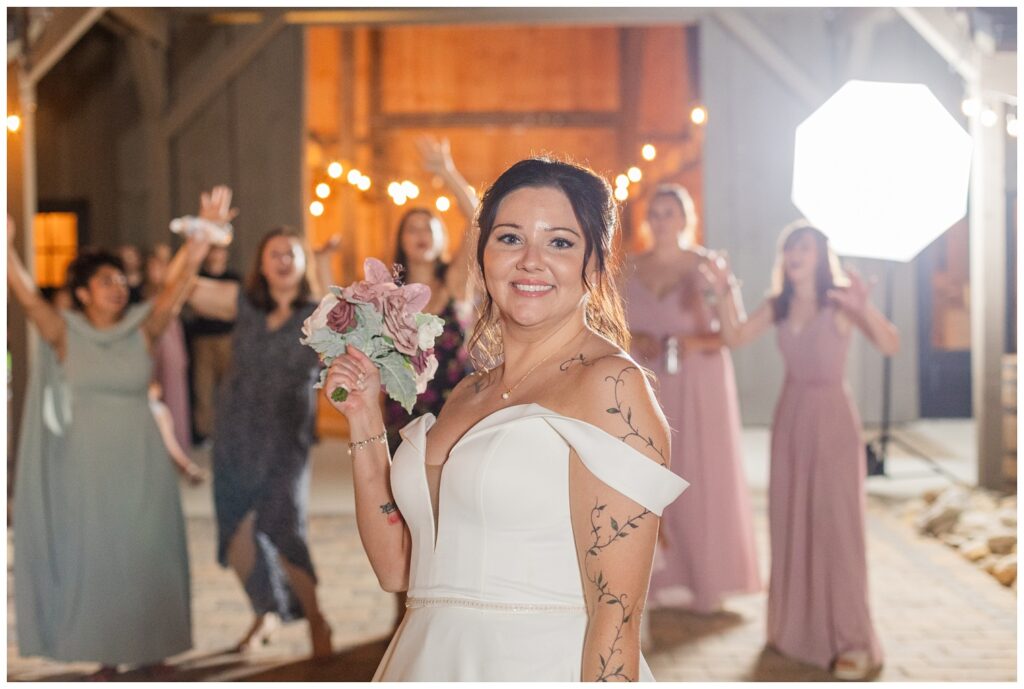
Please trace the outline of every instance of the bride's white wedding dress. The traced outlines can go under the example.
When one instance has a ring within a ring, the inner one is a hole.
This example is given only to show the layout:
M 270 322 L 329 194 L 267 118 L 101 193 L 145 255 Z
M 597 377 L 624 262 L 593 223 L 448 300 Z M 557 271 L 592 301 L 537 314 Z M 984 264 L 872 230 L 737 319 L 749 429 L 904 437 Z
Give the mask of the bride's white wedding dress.
M 404 441 L 395 453 L 391 469 L 392 490 L 412 537 L 409 608 L 374 677 L 375 681 L 579 681 L 587 614 L 570 517 L 569 496 L 570 446 L 595 477 L 657 515 L 686 488 L 688 482 L 596 426 L 557 413 L 533 403 L 501 409 L 472 426 L 452 449 L 441 473 L 437 538 L 425 467 L 426 434 L 436 421 L 431 413 L 417 418 L 400 431 Z M 653 680 L 647 663 L 640 657 L 641 680 Z

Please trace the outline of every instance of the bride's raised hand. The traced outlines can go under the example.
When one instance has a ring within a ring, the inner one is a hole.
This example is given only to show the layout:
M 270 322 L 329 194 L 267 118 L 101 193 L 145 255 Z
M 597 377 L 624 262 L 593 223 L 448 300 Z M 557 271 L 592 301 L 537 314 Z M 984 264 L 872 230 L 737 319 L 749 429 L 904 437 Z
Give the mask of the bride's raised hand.
M 335 358 L 328 370 L 324 386 L 325 395 L 332 406 L 347 417 L 351 421 L 370 414 L 379 413 L 378 399 L 381 388 L 380 372 L 375 364 L 359 350 L 350 346 L 345 354 Z

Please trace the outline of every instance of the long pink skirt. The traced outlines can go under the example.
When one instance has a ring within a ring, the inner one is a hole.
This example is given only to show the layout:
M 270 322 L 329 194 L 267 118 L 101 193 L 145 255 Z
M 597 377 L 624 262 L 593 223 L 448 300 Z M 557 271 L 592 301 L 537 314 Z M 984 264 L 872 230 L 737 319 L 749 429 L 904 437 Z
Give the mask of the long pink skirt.
M 725 595 L 758 592 L 761 586 L 754 541 L 750 500 L 742 465 L 739 409 L 732 362 L 726 349 L 713 352 L 691 352 L 682 356 L 678 373 L 670 376 L 665 370 L 656 370 L 658 396 L 673 432 L 671 469 L 692 484 L 684 496 L 667 507 L 661 519 L 661 529 L 668 547 L 659 548 L 648 596 L 648 607 L 682 607 L 701 613 L 710 613 L 719 608 Z

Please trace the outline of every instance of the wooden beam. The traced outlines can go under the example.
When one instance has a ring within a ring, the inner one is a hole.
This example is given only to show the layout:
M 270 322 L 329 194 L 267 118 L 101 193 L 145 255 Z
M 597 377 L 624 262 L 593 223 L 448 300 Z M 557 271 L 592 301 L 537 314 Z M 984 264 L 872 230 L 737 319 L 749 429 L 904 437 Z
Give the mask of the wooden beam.
M 896 12 L 914 28 L 930 46 L 934 49 L 968 82 L 976 80 L 980 76 L 974 57 L 976 50 L 967 28 L 959 25 L 949 13 L 949 8 L 932 7 L 925 8 L 895 7 Z
M 635 25 L 670 24 L 695 22 L 710 11 L 702 8 L 684 7 L 651 8 L 647 7 L 604 7 L 600 8 L 538 7 L 521 8 L 509 7 L 477 7 L 473 8 L 437 8 L 313 9 L 291 10 L 286 13 L 286 21 L 290 24 L 331 24 L 357 26 L 382 26 L 400 24 L 490 24 L 497 23 L 512 24 Z M 211 22 L 227 24 L 259 23 L 262 12 L 250 10 L 218 11 L 208 15 Z
M 55 11 L 54 15 L 44 28 L 38 41 L 27 50 L 28 68 L 26 79 L 34 85 L 38 83 L 50 70 L 104 14 L 105 8 L 63 8 Z
M 816 108 L 827 98 L 827 92 L 797 64 L 751 20 L 741 10 L 729 9 L 715 10 L 715 19 L 736 38 L 795 94 L 803 100 L 809 107 Z
M 128 53 L 141 113 L 141 129 L 145 147 L 147 233 L 156 233 L 160 227 L 165 229 L 172 213 L 171 194 L 171 157 L 169 139 L 163 132 L 161 118 L 167 102 L 166 49 L 139 33 L 134 33 L 127 38 Z
M 165 15 L 161 10 L 148 8 L 115 7 L 110 9 L 110 14 L 119 21 L 126 25 L 134 31 L 162 48 L 166 48 L 169 42 L 167 20 Z
M 619 126 L 621 118 L 618 112 L 612 111 L 539 111 L 519 112 L 497 111 L 475 112 L 417 113 L 388 114 L 379 113 L 372 120 L 372 127 L 389 129 L 418 128 L 506 126 L 559 127 L 585 127 L 614 128 Z
M 190 89 L 170 110 L 163 119 L 162 128 L 165 136 L 172 136 L 233 78 L 253 60 L 258 54 L 286 25 L 282 12 L 268 13 L 263 25 L 217 60 L 206 73 L 205 77 Z

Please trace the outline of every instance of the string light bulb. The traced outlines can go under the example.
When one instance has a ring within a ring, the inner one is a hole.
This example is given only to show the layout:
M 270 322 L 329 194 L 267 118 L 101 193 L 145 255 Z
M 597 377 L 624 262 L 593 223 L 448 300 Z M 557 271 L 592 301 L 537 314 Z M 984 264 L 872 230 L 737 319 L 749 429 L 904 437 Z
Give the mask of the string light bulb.
M 343 167 L 340 163 L 336 161 L 332 161 L 327 168 L 327 173 L 332 179 L 336 179 L 340 178 L 343 172 Z
M 998 120 L 998 116 L 996 112 L 989 108 L 984 108 L 981 113 L 979 119 L 982 125 L 986 127 L 992 127 Z
M 392 197 L 395 205 L 400 206 L 404 205 L 407 201 L 407 197 L 401 193 L 397 193 Z
M 346 178 L 348 182 L 353 185 L 357 185 L 362 177 L 362 173 L 357 169 L 354 168 L 349 170 Z
M 626 174 L 618 174 L 615 179 L 615 183 L 617 188 L 625 188 L 629 186 L 630 180 Z
M 621 187 L 617 187 L 614 193 L 615 197 L 618 201 L 623 201 L 627 200 L 629 196 L 629 192 L 628 188 L 624 186 L 619 186 Z
M 702 106 L 696 106 L 691 111 L 690 117 L 692 122 L 697 125 L 703 125 L 707 120 L 707 110 Z
M 316 185 L 315 192 L 316 196 L 321 199 L 325 199 L 329 197 L 331 190 L 330 185 L 322 182 Z
M 636 183 L 642 179 L 642 171 L 638 167 L 634 166 L 628 169 L 627 174 L 629 181 Z
M 442 195 L 437 198 L 435 202 L 436 209 L 441 212 L 445 212 L 449 210 L 451 206 L 451 202 L 447 197 Z
M 974 117 L 980 114 L 982 106 L 979 100 L 972 98 L 967 98 L 962 101 L 961 108 L 962 113 L 968 117 Z
M 310 204 L 309 209 L 310 213 L 315 217 L 320 217 L 324 212 L 324 205 L 320 200 L 315 200 Z
M 409 180 L 404 180 L 401 185 L 403 192 L 409 199 L 416 199 L 419 195 L 420 191 L 417 185 Z
M 651 144 L 643 144 L 641 151 L 641 155 L 645 161 L 651 161 L 655 159 L 657 152 L 655 146 Z
M 368 176 L 362 175 L 356 184 L 357 188 L 362 191 L 367 191 L 371 186 L 371 181 Z
M 402 187 L 400 183 L 396 181 L 393 181 L 388 184 L 387 190 L 388 196 L 394 197 L 402 192 Z
M 10 132 L 16 132 L 19 130 L 21 122 L 20 117 L 17 115 L 12 114 L 12 115 L 7 116 L 7 127 Z

